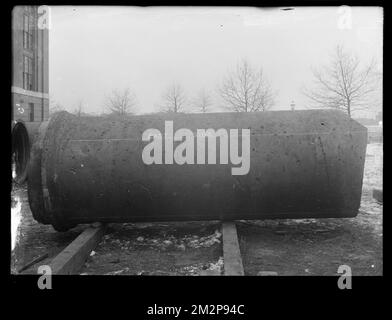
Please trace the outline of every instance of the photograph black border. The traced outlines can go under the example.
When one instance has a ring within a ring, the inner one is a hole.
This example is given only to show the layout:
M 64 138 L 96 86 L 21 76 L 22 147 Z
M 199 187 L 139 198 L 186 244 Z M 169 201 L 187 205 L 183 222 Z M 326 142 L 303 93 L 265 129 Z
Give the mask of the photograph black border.
M 280 277 L 188 277 L 142 276 L 53 276 L 53 290 L 40 290 L 37 286 L 38 275 L 10 275 L 10 266 L 10 198 L 4 191 L 2 205 L 5 218 L 2 224 L 4 239 L 1 243 L 6 247 L 3 252 L 7 252 L 8 262 L 3 264 L 6 285 L 12 297 L 17 297 L 16 302 L 20 303 L 20 299 L 34 296 L 40 301 L 51 295 L 68 297 L 69 300 L 85 301 L 79 299 L 93 298 L 97 295 L 105 299 L 119 299 L 112 301 L 133 310 L 136 319 L 146 319 L 146 308 L 154 304 L 180 305 L 201 304 L 244 304 L 248 315 L 263 315 L 262 309 L 271 307 L 268 301 L 274 301 L 281 306 L 276 309 L 279 313 L 285 309 L 285 300 L 298 300 L 298 308 L 304 308 L 311 303 L 327 306 L 336 304 L 333 302 L 335 298 L 343 304 L 351 300 L 359 307 L 362 299 L 378 299 L 387 287 L 385 281 L 390 278 L 387 266 L 388 244 L 387 246 L 388 231 L 383 233 L 383 276 L 360 277 L 353 275 L 352 290 L 340 290 L 337 285 L 338 276 Z M 70 3 L 70 5 L 135 5 L 139 6 L 162 5 L 196 5 L 260 6 L 289 7 L 302 6 L 337 6 L 341 5 L 358 6 L 380 6 L 384 8 L 384 53 L 383 63 L 384 75 L 389 63 L 389 49 L 387 45 L 390 28 L 389 15 L 390 9 L 386 6 L 386 2 L 377 1 L 259 1 L 235 3 L 231 1 L 210 1 L 206 2 L 148 3 L 144 2 L 80 3 Z M 19 3 L 9 3 L 3 6 L 3 40 L 7 39 L 4 50 L 8 76 L 3 75 L 3 80 L 7 79 L 3 85 L 4 97 L 8 95 L 11 107 L 11 75 L 12 68 L 11 35 L 11 8 Z M 3 153 L 4 167 L 10 166 L 11 143 L 9 138 L 4 144 Z M 11 189 L 12 178 L 10 169 L 7 174 L 3 171 L 3 190 L 7 188 Z M 383 205 L 383 231 L 388 224 L 390 212 L 384 208 L 388 203 L 388 199 Z M 11 120 L 11 108 L 7 106 L 7 99 L 3 99 L 3 112 L 9 112 L 9 116 L 3 116 L 4 121 Z M 2 126 L 4 137 L 9 135 L 8 123 Z M 389 106 L 388 97 L 383 94 L 383 106 Z M 384 158 L 388 157 L 387 149 L 384 140 Z M 388 108 L 383 108 L 384 117 L 388 118 Z M 383 189 L 388 188 L 388 180 L 384 179 Z M 388 133 L 389 127 L 384 125 L 384 136 Z M 68 5 L 65 3 L 49 3 L 47 5 Z M 388 164 L 384 169 L 384 175 L 387 175 Z M 8 142 L 9 156 L 5 151 Z M 388 84 L 388 76 L 382 86 Z M 27 0 L 20 4 L 30 4 Z

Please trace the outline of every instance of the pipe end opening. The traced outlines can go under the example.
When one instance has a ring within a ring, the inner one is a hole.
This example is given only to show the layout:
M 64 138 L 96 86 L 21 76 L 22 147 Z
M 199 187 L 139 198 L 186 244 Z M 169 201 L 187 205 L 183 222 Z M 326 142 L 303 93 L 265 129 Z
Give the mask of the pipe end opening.
M 21 122 L 17 122 L 12 131 L 12 175 L 13 181 L 19 184 L 25 182 L 27 178 L 28 165 L 30 157 L 30 144 L 28 132 L 25 125 Z

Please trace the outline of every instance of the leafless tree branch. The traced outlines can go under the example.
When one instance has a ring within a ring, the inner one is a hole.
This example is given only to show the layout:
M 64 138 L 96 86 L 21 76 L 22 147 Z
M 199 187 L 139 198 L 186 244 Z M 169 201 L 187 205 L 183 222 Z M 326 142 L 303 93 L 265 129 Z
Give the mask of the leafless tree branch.
M 368 65 L 363 68 L 360 67 L 360 62 L 358 58 L 345 51 L 342 46 L 337 46 L 335 53 L 332 57 L 330 64 L 319 69 L 312 69 L 314 80 L 314 88 L 310 89 L 306 88 L 303 91 L 304 95 L 308 97 L 314 107 L 333 108 L 341 110 L 351 116 L 353 111 L 369 108 L 371 102 L 369 100 L 370 95 L 376 91 L 378 83 L 379 77 L 376 72 L 376 63 L 373 59 Z
M 131 114 L 133 109 L 136 104 L 136 98 L 129 88 L 122 90 L 113 90 L 111 94 L 106 97 L 105 104 L 106 108 L 113 114 L 120 115 L 122 116 L 127 114 Z
M 274 105 L 274 100 L 275 94 L 273 93 L 269 84 L 265 78 L 262 69 L 256 71 L 246 60 L 242 60 L 242 62 L 238 64 L 235 71 L 228 74 L 219 88 L 219 92 L 223 100 L 225 101 L 227 108 L 239 112 L 245 112 L 266 111 Z
M 184 91 L 181 86 L 177 84 L 173 84 L 173 85 L 169 87 L 163 95 L 163 104 L 160 108 L 165 112 L 172 112 L 176 113 L 180 112 L 184 112 L 185 108 L 185 104 L 187 100 Z

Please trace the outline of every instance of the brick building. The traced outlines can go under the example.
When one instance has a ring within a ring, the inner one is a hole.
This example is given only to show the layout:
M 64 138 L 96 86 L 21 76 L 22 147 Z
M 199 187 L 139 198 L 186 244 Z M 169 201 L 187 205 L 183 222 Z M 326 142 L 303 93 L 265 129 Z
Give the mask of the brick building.
M 48 91 L 49 87 L 48 58 L 48 28 L 38 28 L 38 23 L 39 15 L 37 6 L 15 6 L 12 12 L 12 54 L 13 60 L 12 83 L 11 91 L 12 93 L 12 120 L 22 120 L 26 122 L 37 122 L 47 120 L 49 115 L 49 100 Z

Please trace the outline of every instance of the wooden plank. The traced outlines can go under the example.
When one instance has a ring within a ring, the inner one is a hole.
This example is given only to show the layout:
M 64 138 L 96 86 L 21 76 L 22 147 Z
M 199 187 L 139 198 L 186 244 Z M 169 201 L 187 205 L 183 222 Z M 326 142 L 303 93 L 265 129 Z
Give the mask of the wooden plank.
M 96 246 L 98 244 L 104 233 L 105 225 L 101 225 L 96 227 L 90 227 L 86 229 L 69 245 L 58 255 L 53 259 L 50 265 L 53 275 L 68 274 L 77 274 L 85 262 L 88 257 L 90 253 Z
M 224 274 L 228 276 L 243 276 L 244 274 L 242 260 L 239 245 L 236 226 L 234 222 L 223 222 L 222 227 L 223 254 L 224 262 Z

